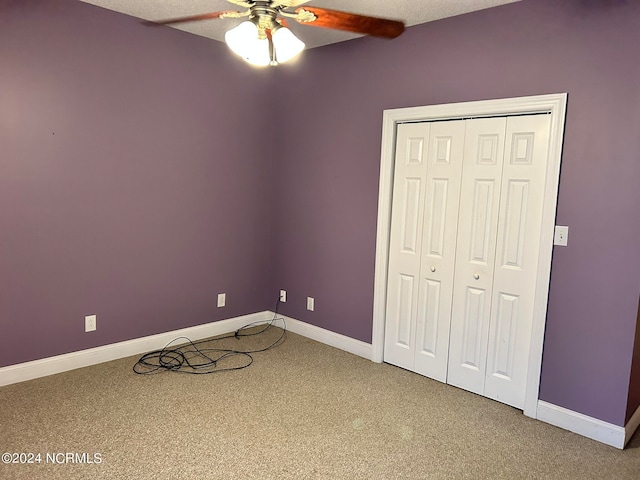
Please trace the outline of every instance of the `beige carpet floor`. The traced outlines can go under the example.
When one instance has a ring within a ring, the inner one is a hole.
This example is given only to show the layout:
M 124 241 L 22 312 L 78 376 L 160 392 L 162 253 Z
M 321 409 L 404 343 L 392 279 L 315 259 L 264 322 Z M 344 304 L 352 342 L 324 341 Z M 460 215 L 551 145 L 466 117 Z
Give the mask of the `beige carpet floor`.
M 625 450 L 619 450 L 523 416 L 521 411 L 386 364 L 378 364 L 287 332 L 286 341 L 275 349 L 254 355 L 255 363 L 244 370 L 206 375 L 184 375 L 166 372 L 141 377 L 131 371 L 137 356 L 0 388 L 0 452 L 41 453 L 40 464 L 0 464 L 0 479 L 470 479 L 640 479 L 640 439 L 637 433 Z M 262 337 L 227 341 L 230 346 L 248 349 L 267 344 L 280 332 L 274 328 Z M 77 454 L 84 463 L 72 463 L 61 453 Z

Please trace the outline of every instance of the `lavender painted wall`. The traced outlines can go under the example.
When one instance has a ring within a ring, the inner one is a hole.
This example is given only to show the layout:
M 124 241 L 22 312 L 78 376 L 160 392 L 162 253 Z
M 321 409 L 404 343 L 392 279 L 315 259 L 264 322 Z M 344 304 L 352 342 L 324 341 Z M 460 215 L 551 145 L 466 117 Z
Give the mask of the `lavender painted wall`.
M 282 307 L 285 314 L 369 343 L 371 339 L 375 244 L 382 110 L 390 108 L 567 92 L 569 100 L 557 219 L 558 224 L 570 226 L 570 246 L 554 250 L 540 396 L 545 401 L 621 426 L 626 421 L 640 276 L 640 218 L 638 214 L 640 173 L 640 65 L 635 52 L 640 41 L 640 2 L 592 0 L 526 0 L 517 3 L 410 28 L 405 35 L 391 42 L 369 38 L 309 51 L 296 67 L 278 70 L 283 97 L 301 100 L 283 105 L 282 122 L 288 141 L 283 144 L 278 170 L 277 229 L 280 233 L 274 254 L 279 266 L 276 288 L 289 289 L 289 302 Z M 307 294 L 317 299 L 314 313 L 304 309 Z M 631 388 L 639 389 L 637 377 Z
M 254 114 L 270 101 L 262 92 L 270 80 L 232 59 L 223 44 L 166 28 L 141 27 L 139 20 L 75 1 L 0 1 L 0 337 L 0 366 L 31 360 L 273 308 L 269 292 L 271 208 L 268 203 L 273 165 L 259 142 L 272 136 L 270 119 Z M 98 331 L 84 334 L 84 318 L 88 314 L 98 314 Z M 216 294 L 227 292 L 227 308 L 216 309 Z M 258 142 L 247 141 L 248 130 Z
M 626 422 L 630 419 L 638 408 L 640 408 L 640 300 L 639 298 L 638 307 L 637 320 L 635 336 L 635 342 L 630 377 L 630 385 L 628 397 L 626 417 Z
M 270 308 L 279 287 L 290 291 L 283 313 L 367 342 L 371 340 L 374 259 L 382 109 L 568 91 L 569 104 L 557 222 L 571 227 L 570 246 L 555 251 L 541 386 L 541 399 L 622 426 L 639 402 L 638 354 L 633 358 L 640 265 L 638 205 L 640 106 L 640 68 L 633 53 L 640 39 L 638 2 L 531 0 L 411 28 L 396 41 L 365 39 L 308 51 L 297 64 L 259 73 L 230 58 L 224 45 L 168 29 L 144 29 L 133 19 L 74 1 L 61 2 L 0 0 L 0 296 L 1 366 Z M 98 332 L 82 334 L 82 316 L 98 313 Z M 215 308 L 215 293 L 225 290 L 229 305 L 223 312 Z M 316 297 L 316 312 L 305 311 L 305 296 Z

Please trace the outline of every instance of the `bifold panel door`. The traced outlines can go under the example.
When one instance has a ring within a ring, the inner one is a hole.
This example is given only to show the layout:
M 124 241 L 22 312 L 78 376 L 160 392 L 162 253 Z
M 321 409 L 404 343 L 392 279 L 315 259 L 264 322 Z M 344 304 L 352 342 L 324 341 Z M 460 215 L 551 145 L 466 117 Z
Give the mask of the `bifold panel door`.
M 414 371 L 441 381 L 446 381 L 453 286 L 457 229 L 466 122 L 461 120 L 433 123 L 429 140 L 424 208 L 423 234 L 417 316 L 416 320 L 417 330 L 416 334 Z
M 414 367 L 417 306 L 417 293 L 419 278 L 426 175 L 426 160 L 431 124 L 427 123 L 399 125 L 396 149 L 392 225 L 390 243 L 388 285 L 387 320 L 385 330 L 385 358 L 388 362 L 410 370 Z
M 398 125 L 390 245 L 385 336 L 385 361 L 523 409 L 532 319 L 550 125 L 549 115 L 526 115 L 522 116 L 405 124 Z
M 385 352 L 385 361 L 442 381 L 446 380 L 448 349 L 448 335 L 451 312 L 452 285 L 459 196 L 465 131 L 465 121 L 454 121 L 398 125 L 398 130 L 395 169 L 395 182 L 391 233 Z
M 483 393 L 486 364 L 493 281 L 493 276 L 505 139 L 506 117 L 474 120 L 468 123 L 465 141 L 465 160 L 460 201 L 460 212 L 454 278 L 454 288 L 449 356 L 449 368 L 447 382 L 479 394 Z
M 536 278 L 540 252 L 539 238 L 541 234 L 547 161 L 549 153 L 550 115 L 508 117 L 500 202 L 489 335 L 488 354 L 485 379 L 484 395 L 520 409 L 524 405 L 535 298 Z

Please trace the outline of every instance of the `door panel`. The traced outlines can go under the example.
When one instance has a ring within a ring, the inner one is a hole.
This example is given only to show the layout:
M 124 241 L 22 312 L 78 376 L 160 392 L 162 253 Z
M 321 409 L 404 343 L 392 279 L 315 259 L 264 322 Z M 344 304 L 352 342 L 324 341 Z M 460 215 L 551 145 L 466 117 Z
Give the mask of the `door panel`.
M 415 277 L 410 275 L 398 274 L 397 296 L 398 300 L 397 304 L 396 315 L 398 319 L 394 338 L 397 345 L 408 349 L 411 348 L 411 337 L 412 331 L 411 318 L 413 310 L 414 298 L 414 281 Z
M 498 376 L 505 380 L 509 381 L 513 379 L 514 375 L 514 361 L 515 349 L 518 332 L 518 327 L 519 297 L 498 292 L 495 319 L 495 327 L 492 333 L 494 334 L 492 347 L 490 351 L 491 358 L 489 360 L 490 370 L 494 376 Z
M 490 322 L 489 351 L 484 395 L 520 409 L 524 408 L 524 402 L 534 304 L 547 164 L 550 124 L 550 115 L 508 117 L 505 149 L 506 155 L 502 181 L 502 193 L 497 239 L 497 250 L 493 289 L 493 309 Z
M 418 320 L 420 327 L 418 330 L 419 334 L 418 353 L 424 355 L 435 357 L 439 352 L 437 346 L 438 327 L 441 319 L 440 310 L 440 303 L 442 286 L 441 282 L 427 279 L 421 282 L 418 313 Z
M 484 316 L 487 309 L 486 300 L 486 290 L 471 287 L 467 287 L 466 291 L 465 300 L 464 323 L 462 331 L 461 351 L 460 362 L 461 367 L 476 372 L 480 372 L 480 368 L 484 363 L 482 357 L 484 349 L 482 345 L 484 335 L 482 329 L 484 322 Z
M 427 158 L 423 242 L 421 258 L 417 324 L 417 340 L 414 371 L 441 381 L 446 381 L 454 269 L 460 193 L 466 121 L 435 122 L 431 124 L 429 147 Z
M 404 179 L 403 192 L 403 200 L 402 211 L 400 219 L 402 235 L 400 246 L 402 253 L 416 255 L 417 249 L 419 230 L 419 215 L 421 211 L 421 197 L 422 179 L 418 177 L 407 177 Z
M 491 118 L 469 121 L 466 130 L 458 231 L 453 287 L 453 297 L 447 383 L 481 394 L 484 390 L 491 304 L 500 190 L 504 154 L 506 118 Z
M 490 248 L 492 247 L 494 207 L 496 192 L 495 185 L 497 180 L 493 179 L 475 179 L 473 189 L 472 218 L 467 261 L 473 264 L 487 266 L 489 261 L 490 253 Z
M 385 335 L 385 360 L 402 368 L 413 369 L 414 364 L 416 329 L 415 321 L 418 304 L 418 289 L 420 274 L 420 258 L 422 247 L 424 200 L 424 189 L 426 178 L 426 158 L 429 140 L 430 124 L 404 124 L 398 125 L 391 227 Z
M 530 183 L 528 180 L 519 179 L 506 181 L 506 198 L 504 204 L 504 217 L 505 221 L 502 227 L 504 238 L 502 242 L 500 266 L 517 269 L 522 269 L 523 256 L 526 228 L 526 222 L 529 211 L 529 193 Z
M 428 180 L 431 195 L 428 215 L 424 221 L 428 222 L 427 229 L 428 235 L 426 239 L 426 254 L 440 258 L 444 257 L 445 241 L 445 236 L 447 224 L 447 209 L 449 197 L 449 179 L 445 178 L 431 178 Z

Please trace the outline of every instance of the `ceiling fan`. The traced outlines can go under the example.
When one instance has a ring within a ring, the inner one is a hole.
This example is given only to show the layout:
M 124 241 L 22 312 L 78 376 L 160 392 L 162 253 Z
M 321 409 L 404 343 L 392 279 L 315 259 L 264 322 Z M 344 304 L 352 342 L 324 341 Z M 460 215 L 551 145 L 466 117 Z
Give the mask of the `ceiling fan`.
M 300 7 L 311 0 L 226 0 L 245 10 L 239 11 L 221 11 L 170 19 L 146 22 L 153 25 L 167 25 L 213 19 L 236 18 L 248 17 L 245 21 L 225 33 L 225 40 L 231 50 L 252 65 L 259 66 L 275 65 L 286 62 L 299 54 L 306 45 L 295 36 L 287 26 L 287 19 L 292 19 L 300 24 L 340 30 L 385 38 L 395 38 L 404 31 L 404 22 L 314 7 Z

